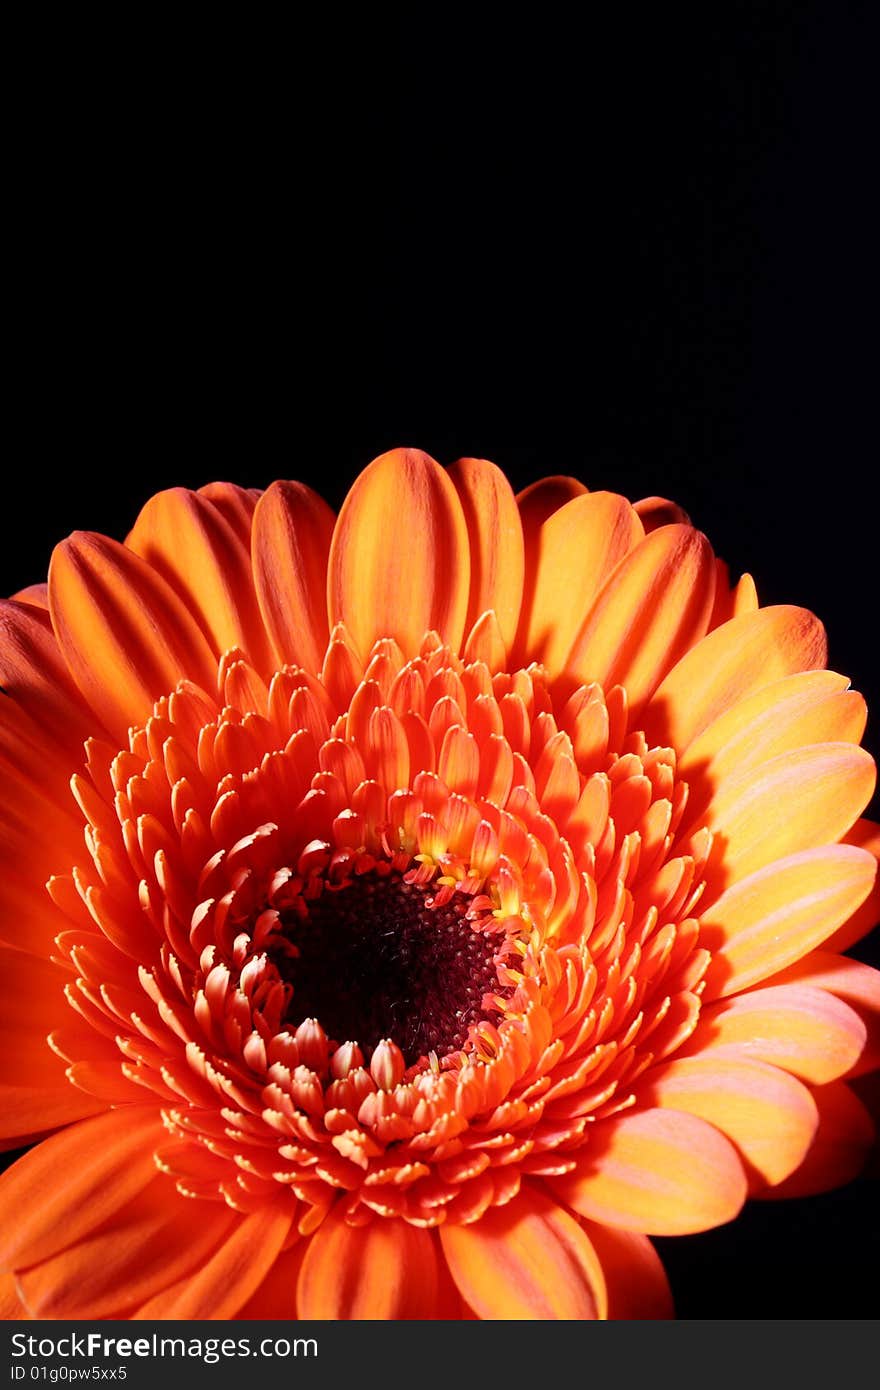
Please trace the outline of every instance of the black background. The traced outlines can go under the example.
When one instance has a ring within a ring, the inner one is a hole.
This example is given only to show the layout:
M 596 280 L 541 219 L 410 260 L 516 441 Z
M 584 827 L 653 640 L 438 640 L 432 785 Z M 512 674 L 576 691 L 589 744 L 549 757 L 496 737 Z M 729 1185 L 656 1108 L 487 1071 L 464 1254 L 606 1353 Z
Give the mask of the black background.
M 252 36 L 144 34 L 149 62 L 121 46 L 114 62 L 70 70 L 63 43 L 28 59 L 35 92 L 15 149 L 8 288 L 14 298 L 0 593 L 43 578 L 53 542 L 77 527 L 123 537 L 143 501 L 160 487 L 224 478 L 261 487 L 279 475 L 307 480 L 338 505 L 360 466 L 397 443 L 424 448 L 445 463 L 464 453 L 493 458 L 519 487 L 545 473 L 576 473 L 592 488 L 675 497 L 734 569 L 753 573 L 762 602 L 794 602 L 813 609 L 829 627 L 830 659 L 880 710 L 875 565 L 878 500 L 876 220 L 873 216 L 877 130 L 870 5 L 766 5 L 585 7 L 576 15 L 545 7 L 483 15 L 425 9 L 332 17 L 328 31 Z M 866 1180 L 810 1202 L 753 1205 L 733 1227 L 661 1244 L 681 1317 L 875 1317 L 879 1206 L 876 1183 Z M 880 754 L 877 714 L 864 742 Z M 855 952 L 879 963 L 876 944 Z

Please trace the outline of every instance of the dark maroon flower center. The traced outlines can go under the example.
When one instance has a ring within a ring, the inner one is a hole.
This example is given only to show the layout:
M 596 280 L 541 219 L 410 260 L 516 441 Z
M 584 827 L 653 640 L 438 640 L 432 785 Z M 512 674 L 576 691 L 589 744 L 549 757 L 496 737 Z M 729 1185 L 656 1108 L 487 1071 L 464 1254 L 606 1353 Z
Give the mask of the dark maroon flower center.
M 497 1010 L 482 1007 L 486 994 L 505 996 L 511 991 L 499 983 L 497 968 L 506 944 L 505 932 L 474 924 L 466 917 L 474 899 L 458 891 L 442 906 L 429 906 L 433 888 L 408 884 L 396 873 L 383 877 L 369 872 L 336 890 L 325 884 L 322 894 L 306 902 L 307 914 L 281 913 L 287 950 L 272 954 L 281 977 L 294 987 L 285 1022 L 292 1028 L 306 1018 L 316 1017 L 327 1035 L 339 1042 L 353 1041 L 369 1053 L 383 1037 L 395 1041 L 409 1066 L 433 1051 L 440 1057 L 464 1046 L 471 1025 L 483 1019 L 496 1020 Z

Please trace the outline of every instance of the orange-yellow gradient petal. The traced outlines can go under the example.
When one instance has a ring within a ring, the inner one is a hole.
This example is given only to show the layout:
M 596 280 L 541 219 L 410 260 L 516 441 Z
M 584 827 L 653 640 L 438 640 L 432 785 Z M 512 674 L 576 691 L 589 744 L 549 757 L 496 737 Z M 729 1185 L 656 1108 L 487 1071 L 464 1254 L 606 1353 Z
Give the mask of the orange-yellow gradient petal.
M 396 450 L 377 459 L 363 472 L 343 504 L 334 533 L 328 564 L 328 605 L 331 624 L 343 621 L 362 654 L 367 653 L 378 638 L 393 637 L 409 655 L 416 651 L 425 632 L 435 629 L 452 647 L 461 644 L 468 612 L 470 584 L 470 545 L 464 512 L 454 485 L 446 472 L 430 457 L 415 450 Z

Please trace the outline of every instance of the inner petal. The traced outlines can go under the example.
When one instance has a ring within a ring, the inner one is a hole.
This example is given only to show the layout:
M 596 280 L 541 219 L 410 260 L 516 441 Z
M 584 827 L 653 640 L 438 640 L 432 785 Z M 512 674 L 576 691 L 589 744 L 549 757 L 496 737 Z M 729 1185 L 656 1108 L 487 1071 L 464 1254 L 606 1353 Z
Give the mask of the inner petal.
M 316 1018 L 330 1038 L 355 1042 L 370 1050 L 384 1037 L 394 1040 L 410 1066 L 433 1051 L 439 1058 L 465 1045 L 471 1025 L 499 1017 L 492 1000 L 510 993 L 499 981 L 498 966 L 507 942 L 505 932 L 473 918 L 473 896 L 458 891 L 440 905 L 434 905 L 430 886 L 407 883 L 401 875 L 371 873 L 356 877 L 337 889 L 325 883 L 321 894 L 281 914 L 283 928 L 268 950 L 282 978 L 294 987 L 285 1022 L 291 1027 L 310 1017 Z

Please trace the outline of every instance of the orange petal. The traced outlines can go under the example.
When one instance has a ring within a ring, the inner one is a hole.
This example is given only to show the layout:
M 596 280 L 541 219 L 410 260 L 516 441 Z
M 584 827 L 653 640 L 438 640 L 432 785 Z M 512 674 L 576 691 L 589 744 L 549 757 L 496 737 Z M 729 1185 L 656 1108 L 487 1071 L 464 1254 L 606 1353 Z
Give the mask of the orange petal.
M 524 602 L 517 642 L 518 660 L 525 664 L 533 660 L 544 662 L 551 671 L 560 671 L 588 611 L 614 568 L 644 536 L 643 527 L 627 499 L 608 492 L 582 494 L 550 514 L 537 533 L 532 553 L 529 590 Z
M 880 1069 L 880 971 L 858 961 L 824 950 L 815 952 L 772 979 L 773 985 L 795 983 L 825 990 L 842 1000 L 856 1011 L 866 1026 L 867 1036 L 864 1050 L 850 1072 L 854 1076 Z
M 782 1070 L 759 1062 L 721 1055 L 675 1059 L 649 1071 L 642 1099 L 649 1104 L 686 1112 L 710 1122 L 732 1141 L 761 1185 L 781 1182 L 799 1165 L 810 1146 L 819 1121 L 809 1089 Z
M 307 1240 L 297 1240 L 296 1244 L 279 1255 L 254 1293 L 235 1315 L 236 1320 L 294 1320 L 296 1316 L 296 1287 L 300 1269 L 308 1244 Z
M 435 1234 L 399 1220 L 378 1217 L 365 1226 L 354 1227 L 347 1225 L 337 1205 L 310 1241 L 297 1282 L 297 1312 L 300 1319 L 339 1320 L 414 1320 L 432 1317 L 438 1293 L 438 1254 Z
M 845 1074 L 859 1058 L 866 1040 L 866 1026 L 854 1010 L 825 990 L 798 985 L 783 985 L 757 989 L 704 1008 L 699 1025 L 688 1042 L 686 1052 L 691 1055 L 722 1048 L 738 1056 L 768 1062 L 810 1082 L 821 1085 Z
M 729 996 L 769 977 L 806 955 L 827 938 L 865 900 L 874 880 L 876 866 L 871 856 L 851 846 L 834 844 L 798 853 L 773 862 L 730 887 L 701 916 L 700 943 L 714 954 L 707 976 L 706 998 Z
M 11 1274 L 0 1275 L 0 1321 L 25 1320 L 29 1317 L 19 1297 L 15 1277 Z
M 707 876 L 707 899 L 728 885 L 783 857 L 838 841 L 853 824 L 873 794 L 876 776 L 873 760 L 861 747 L 835 742 L 797 749 L 728 778 L 719 786 L 705 810 L 699 814 L 697 836 L 705 824 L 715 834 L 716 842 Z M 687 828 L 675 852 L 685 855 L 691 846 Z
M 608 1320 L 666 1320 L 675 1318 L 670 1286 L 662 1262 L 650 1240 L 637 1232 L 606 1226 L 584 1219 L 582 1224 L 600 1260 L 608 1294 Z
M 852 916 L 825 944 L 828 949 L 835 951 L 845 951 L 868 934 L 880 921 L 880 872 L 878 872 L 873 888 L 867 899 Z M 861 848 L 872 855 L 875 861 L 880 860 L 880 825 L 862 817 L 843 838 L 845 843 Z
M 210 690 L 216 679 L 216 663 L 208 643 L 193 618 L 162 578 L 141 558 L 114 541 L 94 533 L 78 532 L 55 548 L 49 570 L 50 609 L 56 636 L 75 680 L 92 707 L 120 741 L 126 740 L 128 727 L 150 716 L 155 700 L 171 691 L 184 676 Z
M 689 515 L 675 502 L 660 496 L 650 496 L 634 502 L 633 506 L 642 523 L 646 534 L 666 525 L 675 524 L 692 524 Z
M 680 773 L 690 783 L 689 815 L 696 815 L 708 801 L 711 790 L 729 776 L 800 747 L 829 742 L 860 742 L 865 727 L 866 707 L 862 696 L 848 688 L 847 678 L 828 671 L 800 672 L 758 690 L 722 714 L 692 743 L 679 763 Z
M 261 494 L 260 489 L 246 489 L 232 483 L 217 482 L 204 485 L 198 489 L 198 494 L 208 499 L 249 548 L 250 543 L 254 511 Z
M 506 1206 L 490 1208 L 479 1221 L 468 1225 L 443 1224 L 439 1232 L 444 1254 L 463 1298 L 483 1320 L 595 1320 L 607 1317 L 607 1303 L 604 1278 L 599 1258 L 583 1228 L 569 1213 L 537 1188 L 528 1188 Z
M 165 1134 L 157 1108 L 126 1106 L 76 1124 L 46 1140 L 23 1156 L 0 1179 L 0 1266 L 7 1269 L 28 1266 L 45 1259 L 92 1232 L 147 1185 L 156 1174 L 151 1152 Z
M 95 730 L 95 721 L 78 691 L 56 640 L 48 614 L 34 607 L 0 599 L 0 686 L 6 697 L 0 705 L 4 719 L 7 715 L 14 720 L 17 712 L 21 712 L 26 726 L 33 736 L 34 729 L 81 759 L 82 742 Z
M 9 1147 L 16 1138 L 24 1142 L 31 1134 L 42 1133 L 107 1109 L 106 1105 L 71 1084 L 66 1076 L 66 1063 L 49 1048 L 46 1035 L 71 1017 L 63 991 L 67 973 L 49 962 L 30 955 L 4 948 L 0 950 L 0 1054 L 3 1058 L 4 1072 L 0 1088 L 0 1139 Z
M 317 493 L 301 483 L 281 481 L 273 483 L 260 500 L 254 513 L 252 547 L 255 587 L 266 628 L 274 645 L 277 664 L 296 663 L 314 674 L 320 670 L 328 640 L 326 605 L 326 569 L 334 523 L 333 511 Z
M 289 1235 L 294 1208 L 294 1203 L 285 1201 L 263 1207 L 234 1222 L 231 1233 L 196 1272 L 187 1276 L 150 1298 L 129 1315 L 132 1320 L 220 1320 L 233 1317 L 248 1301 L 263 1281 Z
M 14 601 L 36 607 L 48 611 L 48 586 L 44 581 L 23 588 L 10 596 Z
M 580 480 L 566 475 L 553 475 L 538 480 L 519 492 L 516 497 L 528 551 L 532 539 L 549 516 L 574 498 L 585 494 L 588 490 Z M 531 568 L 527 563 L 527 578 L 531 576 Z
M 163 1175 L 156 1178 L 128 1204 L 118 1210 L 108 1224 L 20 1274 L 21 1294 L 32 1316 L 42 1319 L 108 1318 L 137 1305 L 201 1266 L 240 1219 L 225 1204 L 202 1202 L 180 1196 L 172 1182 Z
M 645 716 L 645 731 L 649 742 L 672 746 L 680 753 L 716 718 L 753 692 L 798 671 L 824 667 L 827 653 L 823 626 L 809 611 L 789 606 L 768 607 L 732 619 L 708 635 L 677 663 L 657 688 Z
M 781 1184 L 758 1193 L 759 1197 L 772 1199 L 809 1196 L 839 1187 L 857 1177 L 862 1170 L 875 1137 L 874 1125 L 866 1108 L 845 1083 L 837 1081 L 815 1088 L 812 1093 L 818 1111 L 819 1123 L 812 1145 L 800 1166 Z
M 265 631 L 254 591 L 249 538 L 246 543 L 206 496 L 177 487 L 154 494 L 144 506 L 125 544 L 153 567 L 198 621 L 218 658 L 229 648 L 239 647 L 261 671 L 268 668 L 269 660 Z
M 572 646 L 565 668 L 578 684 L 597 681 L 607 688 L 618 683 L 625 686 L 632 719 L 638 712 L 670 669 L 705 633 L 712 609 L 715 579 L 714 555 L 705 536 L 689 527 L 673 524 L 649 534 L 619 565 L 602 590 Z
M 481 459 L 461 458 L 447 470 L 458 492 L 470 539 L 470 597 L 465 625 L 468 632 L 487 609 L 495 611 L 503 641 L 510 651 L 516 631 L 522 598 L 524 570 L 524 546 L 519 511 L 511 488 L 503 473 L 492 463 Z
M 451 478 L 432 458 L 418 451 L 398 449 L 379 457 L 361 473 L 343 504 L 333 536 L 328 565 L 328 604 L 331 623 L 342 621 L 364 654 L 378 638 L 394 637 L 407 656 L 415 655 L 426 631 L 435 630 L 455 649 L 462 640 L 470 593 L 470 545 L 464 513 Z
M 732 1220 L 740 1211 L 748 1191 L 742 1164 L 732 1144 L 715 1127 L 694 1115 L 663 1109 L 649 1109 L 625 1114 L 597 1125 L 581 1168 L 551 1183 L 564 1202 L 592 1221 L 654 1235 L 681 1235 L 709 1229 Z

